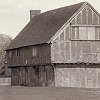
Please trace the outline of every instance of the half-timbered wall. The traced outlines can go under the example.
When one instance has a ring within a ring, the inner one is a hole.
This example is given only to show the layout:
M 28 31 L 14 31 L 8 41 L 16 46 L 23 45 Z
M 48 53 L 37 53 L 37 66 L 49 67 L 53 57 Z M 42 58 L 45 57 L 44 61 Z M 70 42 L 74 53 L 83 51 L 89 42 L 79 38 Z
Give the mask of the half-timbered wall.
M 77 16 L 76 16 L 60 31 L 58 35 L 56 35 L 52 43 L 51 48 L 51 58 L 53 63 L 77 63 L 81 62 L 88 63 L 99 63 L 100 61 L 100 16 L 91 8 L 88 5 L 78 13 Z
M 51 61 L 50 56 L 51 58 L 50 53 L 50 45 L 46 44 L 41 44 L 43 45 L 32 46 L 20 48 L 8 51 L 6 57 L 7 55 L 7 60 L 8 66 L 17 66 L 15 67 L 20 66 L 25 66 L 23 65 L 27 66 L 31 66 L 29 65 L 33 66 L 31 65 L 41 64 L 50 63 L 50 59 Z

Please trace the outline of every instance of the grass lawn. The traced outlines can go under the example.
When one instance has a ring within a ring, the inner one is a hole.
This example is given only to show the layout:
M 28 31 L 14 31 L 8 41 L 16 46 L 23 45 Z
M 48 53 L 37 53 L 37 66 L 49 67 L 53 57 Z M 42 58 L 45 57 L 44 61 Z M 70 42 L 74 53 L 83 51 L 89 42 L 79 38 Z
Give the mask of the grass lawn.
M 60 88 L 62 87 L 53 87 L 49 88 L 51 87 L 46 88 L 42 87 L 44 88 L 38 87 L 19 87 L 15 86 L 17 87 L 11 86 L 13 87 L 9 86 L 1 86 L 0 89 L 0 100 L 100 100 L 100 89 L 94 89 L 96 88 L 92 89 L 80 88 L 64 87 Z

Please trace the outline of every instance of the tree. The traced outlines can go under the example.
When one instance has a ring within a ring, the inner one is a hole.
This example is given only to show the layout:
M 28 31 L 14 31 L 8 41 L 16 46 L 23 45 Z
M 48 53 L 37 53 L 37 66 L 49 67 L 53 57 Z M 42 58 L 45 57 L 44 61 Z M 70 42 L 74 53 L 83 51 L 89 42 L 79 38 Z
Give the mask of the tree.
M 0 69 L 4 66 L 5 56 L 6 53 L 5 50 L 10 43 L 11 43 L 12 39 L 9 35 L 0 34 Z

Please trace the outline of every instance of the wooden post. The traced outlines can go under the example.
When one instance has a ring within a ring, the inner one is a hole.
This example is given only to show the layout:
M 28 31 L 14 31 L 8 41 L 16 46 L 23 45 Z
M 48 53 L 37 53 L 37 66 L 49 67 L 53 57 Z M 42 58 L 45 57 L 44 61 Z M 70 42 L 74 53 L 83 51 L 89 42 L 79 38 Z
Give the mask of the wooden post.
M 53 86 L 55 86 L 55 75 L 54 66 L 55 65 L 51 64 L 53 70 L 52 74 L 53 72 L 53 76 L 52 83 L 53 81 Z
M 48 86 L 47 77 L 47 67 L 45 65 L 45 86 Z
M 25 67 L 24 66 L 25 70 L 25 86 L 29 85 L 28 84 L 28 69 Z
M 19 74 L 19 87 L 21 83 L 21 76 L 20 71 L 20 67 L 18 68 Z

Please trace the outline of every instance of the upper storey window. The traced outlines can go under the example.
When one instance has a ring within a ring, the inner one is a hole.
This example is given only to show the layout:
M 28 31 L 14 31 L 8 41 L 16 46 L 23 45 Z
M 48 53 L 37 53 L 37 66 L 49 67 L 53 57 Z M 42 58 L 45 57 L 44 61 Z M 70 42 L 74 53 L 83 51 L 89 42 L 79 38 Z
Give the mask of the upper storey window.
M 20 49 L 16 49 L 16 56 L 20 56 Z
M 12 55 L 12 51 L 9 51 L 9 56 L 11 59 Z
M 37 53 L 36 47 L 33 47 L 32 50 L 32 57 L 34 57 L 38 54 Z
M 95 28 L 93 27 L 79 27 L 79 39 L 82 40 L 95 40 Z
M 100 28 L 92 27 L 72 27 L 71 30 L 71 39 L 74 40 L 95 40 L 100 39 Z

